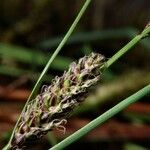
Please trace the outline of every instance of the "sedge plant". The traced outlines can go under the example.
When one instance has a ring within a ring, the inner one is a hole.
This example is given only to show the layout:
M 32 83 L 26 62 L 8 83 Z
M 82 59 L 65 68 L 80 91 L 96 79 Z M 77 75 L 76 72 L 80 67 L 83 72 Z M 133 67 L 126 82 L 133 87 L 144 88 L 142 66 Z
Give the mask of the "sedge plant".
M 51 85 L 43 88 L 40 94 L 37 94 L 44 77 L 51 64 L 66 42 L 75 28 L 84 12 L 91 1 L 92 0 L 86 0 L 86 1 L 69 30 L 62 41 L 57 48 L 45 67 L 33 89 L 33 90 L 18 120 L 11 136 L 10 140 L 6 146 L 2 150 L 17 149 L 24 149 L 27 143 L 41 138 L 46 133 L 54 128 L 59 128 L 57 129 L 65 131 L 64 124 L 66 123 L 66 119 L 72 110 L 82 102 L 93 85 L 100 81 L 102 72 L 105 67 L 109 67 L 134 46 L 142 39 L 148 36 L 150 32 L 150 27 L 149 25 L 144 29 L 142 33 L 138 35 L 134 38 L 125 46 L 120 50 L 111 58 L 105 63 L 104 56 L 94 53 L 84 57 L 77 62 L 79 63 L 72 63 L 68 71 L 64 73 L 62 77 L 57 77 L 53 80 Z M 139 99 L 143 96 L 150 92 L 150 84 L 137 93 L 126 99 L 105 113 L 94 120 L 89 124 L 65 140 L 51 148 L 56 150 L 65 148 L 65 147 L 74 142 L 95 128 L 126 107 Z

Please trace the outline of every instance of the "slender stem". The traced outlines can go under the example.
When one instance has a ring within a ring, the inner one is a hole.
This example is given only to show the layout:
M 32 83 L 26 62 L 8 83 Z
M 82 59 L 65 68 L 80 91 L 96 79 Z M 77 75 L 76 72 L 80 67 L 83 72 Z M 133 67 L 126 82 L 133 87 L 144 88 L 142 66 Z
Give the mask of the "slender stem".
M 107 67 L 109 67 L 115 62 L 129 50 L 134 46 L 135 46 L 135 44 L 139 42 L 141 39 L 142 38 L 141 35 L 139 35 L 134 38 L 126 45 L 114 55 L 107 61 Z
M 116 114 L 131 104 L 137 101 L 144 96 L 149 93 L 150 93 L 150 84 L 148 85 L 142 89 L 140 90 L 136 93 L 127 98 L 116 105 L 101 115 L 97 118 L 95 119 L 85 126 L 77 131 L 75 133 L 68 137 L 64 140 L 56 145 L 50 149 L 48 150 L 61 150 L 63 149 L 72 143 L 76 141 L 94 129 L 98 126 L 102 124 Z
M 136 45 L 139 41 L 147 36 L 150 32 L 150 26 L 146 28 L 145 28 L 142 33 L 138 35 L 134 38 L 126 45 L 114 55 L 107 61 L 107 67 L 109 67 L 115 62 L 129 50 Z
M 83 6 L 82 9 L 81 9 L 73 23 L 66 34 L 61 42 L 58 46 L 57 48 L 51 57 L 41 74 L 32 91 L 22 111 L 23 112 L 24 112 L 29 101 L 35 97 L 37 92 L 39 89 L 40 85 L 42 82 L 45 75 L 48 70 L 48 69 L 55 58 L 60 51 L 63 47 L 67 41 L 77 25 L 84 13 L 88 6 L 91 1 L 92 0 L 86 0 L 86 1 Z M 8 150 L 10 149 L 10 145 L 14 135 L 16 129 L 21 118 L 21 114 L 15 126 L 10 139 L 8 143 L 3 149 L 4 150 Z
M 86 1 L 79 13 L 71 26 L 61 42 L 60 43 L 59 45 L 53 54 L 45 67 L 40 76 L 32 91 L 32 92 L 29 97 L 29 100 L 33 99 L 35 97 L 36 93 L 39 89 L 39 86 L 38 86 L 40 82 L 42 82 L 43 77 L 46 73 L 48 70 L 48 69 L 55 58 L 63 47 L 67 41 L 77 25 L 79 21 L 84 13 L 88 6 L 91 1 L 92 0 L 86 0 Z
M 51 150 L 58 150 L 62 149 L 66 147 L 72 143 L 79 139 L 95 128 L 99 125 L 100 125 L 119 112 L 131 104 L 135 102 L 145 95 L 149 93 L 150 93 L 150 85 L 147 86 L 133 95 L 127 98 L 100 116 L 73 134 L 65 139 L 64 140 L 53 147 L 52 146 Z M 150 34 L 150 25 L 143 30 L 141 34 L 138 35 L 134 38 L 126 45 L 107 61 L 107 67 L 109 67 L 115 62 L 122 56 L 130 49 L 134 46 L 142 39 L 146 37 Z

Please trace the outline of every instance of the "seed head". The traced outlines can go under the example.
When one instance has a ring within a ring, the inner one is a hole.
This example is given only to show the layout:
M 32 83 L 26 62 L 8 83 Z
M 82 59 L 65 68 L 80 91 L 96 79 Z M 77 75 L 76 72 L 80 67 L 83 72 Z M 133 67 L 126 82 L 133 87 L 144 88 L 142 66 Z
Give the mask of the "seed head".
M 54 128 L 65 131 L 65 127 L 63 125 L 67 122 L 66 120 L 74 108 L 80 104 L 87 96 L 88 93 L 91 89 L 93 85 L 97 84 L 101 77 L 101 68 L 104 64 L 104 56 L 96 53 L 91 53 L 91 54 L 80 59 L 77 63 L 75 62 L 72 63 L 67 71 L 60 77 L 55 77 L 50 86 L 43 86 L 40 94 L 32 101 L 27 105 L 26 110 L 22 113 L 21 120 L 15 132 L 15 134 L 11 144 L 12 149 L 22 149 L 28 142 L 32 142 L 39 139 L 49 131 L 54 129 Z

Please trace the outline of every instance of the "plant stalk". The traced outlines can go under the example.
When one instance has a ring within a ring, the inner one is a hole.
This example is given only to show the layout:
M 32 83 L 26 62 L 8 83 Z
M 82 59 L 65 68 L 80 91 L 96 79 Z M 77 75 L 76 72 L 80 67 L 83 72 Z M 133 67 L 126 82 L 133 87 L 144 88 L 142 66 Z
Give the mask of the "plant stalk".
M 116 105 L 101 115 L 97 118 L 92 121 L 85 126 L 74 133 L 65 139 L 64 140 L 53 147 L 48 150 L 61 150 L 63 149 L 72 143 L 78 140 L 97 127 L 102 124 L 113 116 L 127 107 L 131 104 L 137 101 L 144 96 L 149 93 L 150 93 L 150 84 L 148 85 L 147 86 L 140 90 L 136 93 L 127 98 Z
M 129 50 L 133 47 L 142 39 L 146 37 L 150 34 L 150 26 L 149 26 L 145 28 L 142 33 L 133 38 L 131 41 L 120 50 L 107 61 L 107 67 L 109 67 L 114 63 L 122 56 Z
M 149 85 L 144 88 L 131 96 L 127 98 L 112 108 L 97 118 L 89 123 L 89 124 L 85 126 L 70 136 L 50 149 L 51 150 L 57 150 L 62 149 L 79 139 L 95 128 L 99 125 L 106 121 L 113 116 L 131 104 L 135 102 L 141 98 L 145 95 L 149 93 L 150 93 L 150 85 Z M 126 45 L 113 56 L 107 61 L 106 65 L 109 67 L 114 63 L 129 50 L 133 47 L 142 39 L 148 36 L 149 36 L 150 32 L 150 25 L 148 24 L 142 32 L 134 38 Z
M 82 9 L 81 9 L 73 23 L 66 34 L 61 42 L 58 46 L 57 48 L 49 60 L 47 64 L 41 74 L 32 91 L 23 109 L 21 114 L 24 112 L 28 104 L 28 102 L 36 96 L 37 92 L 39 89 L 44 77 L 50 66 L 53 61 L 63 47 L 67 41 L 77 25 L 87 8 L 91 1 L 92 0 L 86 0 L 86 1 L 83 6 Z M 10 145 L 14 135 L 16 129 L 21 118 L 21 115 L 20 116 L 14 128 L 10 139 L 8 143 L 3 149 L 4 150 L 8 150 L 10 149 Z

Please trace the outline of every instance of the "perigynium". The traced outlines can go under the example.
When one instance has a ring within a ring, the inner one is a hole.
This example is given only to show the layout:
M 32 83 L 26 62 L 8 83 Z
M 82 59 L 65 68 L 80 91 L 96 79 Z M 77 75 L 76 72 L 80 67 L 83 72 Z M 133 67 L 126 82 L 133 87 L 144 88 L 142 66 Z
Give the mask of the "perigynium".
M 101 54 L 95 53 L 91 53 L 91 54 L 80 59 L 77 63 L 75 62 L 72 63 L 67 71 L 60 77 L 55 77 L 50 86 L 43 86 L 40 94 L 33 100 L 29 103 L 21 117 L 21 120 L 18 125 L 13 138 L 11 145 L 11 149 L 24 149 L 28 142 L 36 141 L 45 135 L 49 131 L 55 128 L 61 130 L 65 130 L 64 124 L 66 124 L 66 120 L 69 115 L 75 107 L 79 105 L 87 96 L 92 87 L 99 82 L 101 78 L 102 66 L 104 66 L 105 58 Z

